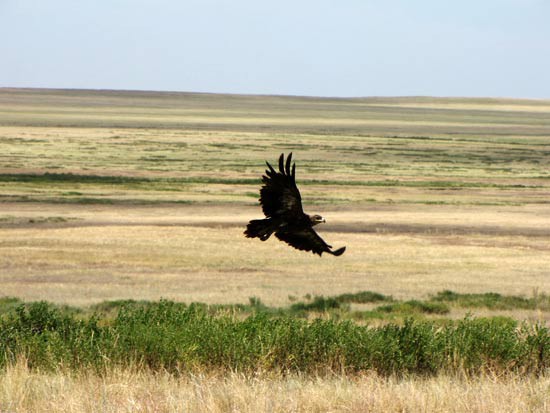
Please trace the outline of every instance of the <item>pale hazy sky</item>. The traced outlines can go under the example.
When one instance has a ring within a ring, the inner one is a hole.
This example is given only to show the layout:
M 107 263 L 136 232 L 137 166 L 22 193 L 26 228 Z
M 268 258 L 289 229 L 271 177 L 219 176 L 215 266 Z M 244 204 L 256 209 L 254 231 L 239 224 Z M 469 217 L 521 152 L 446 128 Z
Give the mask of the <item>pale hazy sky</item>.
M 0 0 L 0 87 L 34 87 L 155 90 L 330 96 L 393 96 L 400 95 L 476 96 L 550 98 L 550 0 L 276 0 Z

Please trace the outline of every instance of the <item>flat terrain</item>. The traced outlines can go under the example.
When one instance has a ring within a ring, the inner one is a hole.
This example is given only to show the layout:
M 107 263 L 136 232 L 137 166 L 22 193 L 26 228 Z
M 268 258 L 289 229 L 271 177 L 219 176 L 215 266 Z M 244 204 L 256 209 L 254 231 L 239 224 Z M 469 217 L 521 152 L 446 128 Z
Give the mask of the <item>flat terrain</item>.
M 2 89 L 0 95 L 0 282 L 3 295 L 81 305 L 108 299 L 169 299 L 215 303 L 243 302 L 253 295 L 272 305 L 284 305 L 293 297 L 373 290 L 399 298 L 421 298 L 445 289 L 461 292 L 493 292 L 528 296 L 550 292 L 550 102 L 524 100 L 407 98 L 329 99 L 171 93 Z M 321 258 L 294 250 L 273 239 L 264 243 L 241 236 L 248 220 L 262 215 L 256 201 L 265 159 L 275 163 L 279 153 L 293 151 L 297 165 L 297 177 L 307 211 L 321 213 L 328 221 L 318 230 L 332 246 L 348 245 L 345 256 Z
M 495 99 L 392 98 L 336 99 L 143 92 L 13 89 L 0 89 L 0 298 L 13 296 L 26 301 L 42 300 L 81 307 L 119 299 L 197 301 L 212 304 L 260 302 L 281 309 L 313 297 L 372 291 L 401 300 L 426 300 L 447 289 L 463 295 L 493 293 L 547 303 L 550 281 L 550 101 Z M 70 411 L 129 410 L 191 411 L 289 411 L 333 411 L 344 407 L 350 411 L 502 411 L 503 402 L 511 411 L 548 411 L 548 373 L 538 378 L 527 376 L 496 377 L 489 371 L 477 379 L 459 377 L 459 373 L 431 378 L 382 378 L 371 375 L 322 377 L 247 377 L 239 375 L 173 375 L 125 366 L 108 370 L 107 376 L 67 372 L 60 368 L 51 374 L 32 371 L 21 358 L 0 374 L 0 410 L 15 411 Z M 334 247 L 348 246 L 343 257 L 317 256 L 297 251 L 273 239 L 263 243 L 241 235 L 248 220 L 262 216 L 257 200 L 266 159 L 274 164 L 281 152 L 293 152 L 305 210 L 323 215 L 328 222 L 317 228 L 322 237 Z M 506 307 L 452 305 L 443 318 L 501 316 L 550 324 L 549 305 Z M 352 311 L 370 310 L 369 304 L 351 304 Z

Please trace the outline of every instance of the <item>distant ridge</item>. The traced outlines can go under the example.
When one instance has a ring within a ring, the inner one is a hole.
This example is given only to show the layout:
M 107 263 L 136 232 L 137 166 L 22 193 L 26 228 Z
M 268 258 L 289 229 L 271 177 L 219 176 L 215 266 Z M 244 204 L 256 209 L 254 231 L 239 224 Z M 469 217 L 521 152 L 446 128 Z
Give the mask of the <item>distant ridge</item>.
M 25 88 L 5 88 L 0 88 L 0 126 L 134 128 L 231 131 L 235 132 L 332 135 L 418 137 L 472 136 L 490 133 L 496 136 L 550 136 L 550 101 L 514 99 L 427 97 L 380 97 L 346 98 L 270 95 L 249 95 L 190 92 Z
M 64 88 L 14 87 L 2 86 L 0 91 L 30 93 L 50 92 L 57 93 L 121 94 L 152 95 L 181 96 L 216 96 L 239 97 L 255 97 L 278 98 L 300 99 L 327 100 L 349 100 L 353 101 L 360 100 L 412 100 L 416 101 L 423 100 L 442 100 L 465 101 L 496 102 L 508 101 L 506 102 L 537 104 L 537 102 L 550 105 L 550 99 L 532 98 L 493 97 L 443 96 L 414 95 L 392 96 L 324 96 L 302 95 L 268 94 L 225 93 L 196 91 L 173 91 L 138 89 L 98 89 Z

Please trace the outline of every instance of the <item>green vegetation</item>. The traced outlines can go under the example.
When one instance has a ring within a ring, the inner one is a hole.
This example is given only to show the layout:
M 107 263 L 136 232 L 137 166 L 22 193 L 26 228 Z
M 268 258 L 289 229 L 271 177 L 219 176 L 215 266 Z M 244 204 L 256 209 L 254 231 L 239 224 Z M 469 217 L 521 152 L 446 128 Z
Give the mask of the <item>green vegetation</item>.
M 312 311 L 321 312 L 325 312 L 332 309 L 349 308 L 344 305 L 351 303 L 360 303 L 358 304 L 373 303 L 383 301 L 394 301 L 391 297 L 386 296 L 382 294 L 369 291 L 365 291 L 353 294 L 349 293 L 343 294 L 333 297 L 315 296 L 312 301 L 310 297 L 304 297 L 309 299 L 307 302 L 298 302 L 291 305 L 290 311 L 295 312 Z
M 462 294 L 447 290 L 438 293 L 426 300 L 397 300 L 392 297 L 370 291 L 363 291 L 355 293 L 347 293 L 334 296 L 313 296 L 306 294 L 301 301 L 292 296 L 290 307 L 272 307 L 265 305 L 258 297 L 250 297 L 247 304 L 215 304 L 193 303 L 196 308 L 201 308 L 210 315 L 217 316 L 221 314 L 248 315 L 260 313 L 298 318 L 322 317 L 330 319 L 373 320 L 377 319 L 401 322 L 407 318 L 424 319 L 428 316 L 444 316 L 449 314 L 452 308 L 472 309 L 483 308 L 496 311 L 520 309 L 550 311 L 550 296 L 543 294 L 536 294 L 532 297 L 508 296 L 496 293 L 470 294 Z M 72 314 L 80 314 L 87 317 L 93 314 L 98 314 L 107 319 L 114 318 L 123 307 L 135 309 L 148 307 L 152 304 L 151 301 L 126 299 L 124 300 L 104 301 L 86 308 L 63 306 L 54 306 L 59 310 Z M 8 313 L 17 307 L 29 305 L 14 297 L 0 298 L 0 316 Z M 368 305 L 371 309 L 357 309 L 351 305 Z M 186 308 L 186 304 L 174 303 L 171 305 Z
M 134 184 L 134 188 L 138 185 L 144 185 L 143 190 L 147 189 L 152 184 L 215 184 L 238 185 L 254 185 L 262 183 L 260 179 L 239 179 L 216 177 L 168 178 L 146 178 L 119 176 L 84 175 L 68 173 L 48 173 L 41 174 L 0 174 L 0 182 L 16 182 L 50 184 L 58 182 L 65 182 L 83 184 L 99 184 L 122 185 Z M 369 181 L 349 181 L 304 179 L 299 182 L 303 185 L 340 185 L 382 187 L 419 187 L 442 188 L 497 188 L 501 189 L 520 188 L 541 188 L 542 186 L 515 184 L 503 184 L 475 182 L 431 181 L 409 181 L 391 180 Z M 73 193 L 66 193 L 66 195 L 82 195 L 78 192 Z
M 16 308 L 22 305 L 24 303 L 19 298 L 13 297 L 3 297 L 1 298 L 0 299 L 0 315 L 10 312 Z
M 432 322 L 407 319 L 401 324 L 388 324 L 378 327 L 361 326 L 352 322 L 320 319 L 309 321 L 285 315 L 270 315 L 263 311 L 255 312 L 243 319 L 233 314 L 212 314 L 202 305 L 187 305 L 166 301 L 149 303 L 121 302 L 115 318 L 106 320 L 95 314 L 85 318 L 66 309 L 60 309 L 44 302 L 20 305 L 6 313 L 0 321 L 0 365 L 4 366 L 24 355 L 31 368 L 48 369 L 64 368 L 102 370 L 113 366 L 136 365 L 159 371 L 166 370 L 175 373 L 200 369 L 243 372 L 266 371 L 313 373 L 375 371 L 381 374 L 435 374 L 441 372 L 462 371 L 473 374 L 488 370 L 499 372 L 543 373 L 550 365 L 550 331 L 541 325 L 520 324 L 507 318 L 468 318 L 440 325 Z
M 382 98 L 346 99 L 124 92 L 106 91 L 0 90 L 0 152 L 5 153 L 0 178 L 0 201 L 94 204 L 146 204 L 181 202 L 249 203 L 252 190 L 257 188 L 265 159 L 275 162 L 280 152 L 294 151 L 298 165 L 297 174 L 299 182 L 309 192 L 304 201 L 316 204 L 384 203 L 501 206 L 547 203 L 550 156 L 548 143 L 550 106 L 549 102 L 493 99 Z M 394 188 L 407 188 L 397 194 Z
M 156 302 L 125 300 L 104 302 L 85 309 L 53 305 L 45 302 L 23 303 L 19 299 L 7 297 L 0 300 L 0 366 L 24 356 L 32 368 L 54 369 L 60 366 L 71 369 L 103 369 L 118 365 L 134 365 L 177 373 L 185 370 L 212 369 L 249 372 L 258 371 L 294 371 L 307 373 L 348 372 L 374 370 L 381 374 L 433 374 L 460 370 L 473 374 L 488 370 L 499 372 L 541 373 L 550 366 L 550 331 L 542 325 L 520 322 L 504 317 L 431 320 L 418 318 L 418 314 L 439 315 L 448 314 L 450 305 L 497 308 L 549 308 L 550 297 L 538 296 L 531 299 L 493 294 L 460 294 L 449 291 L 441 292 L 427 301 L 400 301 L 374 292 L 367 291 L 330 297 L 310 297 L 287 308 L 270 308 L 253 296 L 248 304 L 224 305 L 186 304 L 163 300 Z M 360 325 L 353 321 L 362 313 L 350 311 L 350 304 L 369 304 L 387 302 L 361 315 L 363 319 L 389 313 L 399 314 L 402 318 L 378 326 Z M 342 319 L 346 311 L 350 317 Z
M 504 296 L 498 293 L 468 294 L 460 294 L 447 290 L 437 294 L 431 299 L 436 302 L 442 302 L 451 303 L 456 306 L 466 308 L 476 308 L 483 307 L 491 309 L 503 310 L 520 309 L 539 309 L 545 311 L 550 310 L 550 297 L 544 294 L 536 294 L 530 298 L 515 296 Z
M 234 192 L 243 203 L 249 198 L 258 198 L 258 193 L 247 191 L 252 187 L 257 187 L 261 182 L 259 178 L 237 178 L 196 176 L 190 177 L 140 177 L 95 175 L 47 172 L 43 174 L 0 174 L 0 201 L 21 202 L 40 202 L 72 204 L 114 204 L 151 205 L 160 203 L 189 204 L 197 202 L 189 199 L 174 199 L 175 195 L 183 196 L 187 193 L 204 192 L 206 188 L 218 185 L 227 188 L 221 191 L 225 198 L 225 202 L 233 202 L 227 199 L 227 191 Z M 360 191 L 361 187 L 382 189 L 398 187 L 405 188 L 416 188 L 421 191 L 450 191 L 492 189 L 503 191 L 502 199 L 493 201 L 453 200 L 411 199 L 398 201 L 392 200 L 386 202 L 433 204 L 508 205 L 521 205 L 525 201 L 517 200 L 511 201 L 505 198 L 505 192 L 527 190 L 533 191 L 544 190 L 546 186 L 538 184 L 482 182 L 476 181 L 422 180 L 403 180 L 395 179 L 373 180 L 354 180 L 300 179 L 300 186 L 313 186 L 318 188 L 329 187 L 345 187 Z M 349 203 L 350 199 L 336 196 L 330 197 L 324 195 L 320 197 L 308 196 L 308 204 L 334 204 Z M 380 202 L 375 198 L 365 197 L 360 200 L 365 203 Z M 6 189 L 13 187 L 12 193 L 1 193 L 2 182 Z
M 199 177 L 187 178 L 143 178 L 137 177 L 115 176 L 86 175 L 67 173 L 47 173 L 41 174 L 0 174 L 0 182 L 14 182 L 35 183 L 50 184 L 58 182 L 64 182 L 84 184 L 99 184 L 122 185 L 132 184 L 137 185 L 149 185 L 153 183 L 174 183 L 179 184 L 196 183 L 201 184 L 216 183 L 231 184 L 235 185 L 242 184 L 258 184 L 261 179 L 231 179 Z
M 380 312 L 392 313 L 409 314 L 415 314 L 419 313 L 430 314 L 446 314 L 450 312 L 449 308 L 446 304 L 442 303 L 426 302 L 415 300 L 411 300 L 404 302 L 385 305 L 378 307 L 376 310 Z

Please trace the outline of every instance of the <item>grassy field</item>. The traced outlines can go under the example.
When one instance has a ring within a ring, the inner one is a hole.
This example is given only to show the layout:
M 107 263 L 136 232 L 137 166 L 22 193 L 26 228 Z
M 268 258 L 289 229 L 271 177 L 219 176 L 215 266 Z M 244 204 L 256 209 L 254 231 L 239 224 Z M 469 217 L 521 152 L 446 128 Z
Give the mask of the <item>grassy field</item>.
M 64 372 L 53 373 L 30 371 L 23 361 L 8 369 L 7 375 L 0 376 L 0 404 L 4 400 L 5 411 L 37 412 L 93 412 L 97 411 L 116 412 L 206 412 L 211 413 L 234 412 L 252 413 L 261 412 L 293 412 L 300 413 L 342 411 L 353 413 L 368 412 L 475 412 L 479 413 L 524 412 L 548 412 L 548 390 L 550 383 L 549 378 L 493 377 L 459 379 L 452 377 L 424 378 L 412 377 L 407 380 L 380 377 L 374 374 L 352 377 L 338 376 L 326 378 L 296 376 L 284 377 L 249 377 L 236 373 L 222 376 L 206 374 L 178 377 L 162 372 L 154 373 L 128 369 L 114 369 L 102 378 L 89 374 L 75 375 Z
M 493 99 L 392 98 L 337 99 L 140 92 L 0 89 L 0 296 L 0 313 L 9 314 L 23 302 L 44 300 L 69 307 L 76 317 L 85 317 L 100 308 L 117 308 L 116 300 L 199 302 L 208 305 L 224 305 L 240 319 L 257 310 L 246 306 L 258 302 L 270 312 L 306 319 L 349 320 L 361 326 L 402 325 L 407 318 L 441 325 L 473 316 L 550 325 L 550 101 Z M 166 398 L 194 390 L 189 410 L 227 411 L 236 406 L 243 411 L 249 395 L 275 384 L 297 406 L 295 411 L 326 411 L 342 405 L 354 411 L 392 399 L 396 410 L 442 410 L 429 392 L 445 393 L 442 403 L 452 403 L 454 392 L 478 390 L 488 398 L 471 398 L 472 411 L 498 411 L 498 401 L 511 390 L 514 395 L 510 411 L 542 411 L 549 407 L 538 399 L 548 392 L 547 373 L 537 382 L 518 373 L 496 379 L 486 372 L 478 379 L 443 378 L 378 381 L 374 376 L 325 378 L 275 376 L 255 381 L 238 375 L 173 379 L 158 371 L 108 371 L 105 403 L 121 404 L 118 393 L 111 398 L 110 386 L 126 386 L 134 378 L 144 389 L 156 376 L 162 385 L 147 399 L 138 387 L 119 393 L 136 400 L 142 410 L 163 404 L 161 411 L 178 411 Z M 343 257 L 318 257 L 295 250 L 273 239 L 264 243 L 242 237 L 247 220 L 262 216 L 256 199 L 266 161 L 275 162 L 280 153 L 293 151 L 305 210 L 323 215 L 328 220 L 318 231 L 329 244 L 348 248 Z M 86 407 L 94 403 L 85 387 L 101 388 L 99 378 L 92 376 L 67 377 L 71 372 L 36 373 L 20 360 L 6 369 L 0 380 L 0 409 L 23 411 L 42 404 L 51 406 L 67 395 L 60 389 L 50 395 L 24 394 L 19 400 L 5 395 L 25 393 L 20 387 L 26 379 L 59 389 L 53 379 L 90 401 L 70 402 Z M 371 291 L 387 298 L 379 302 L 346 301 L 340 297 Z M 324 389 L 333 396 L 313 409 L 308 394 Z M 265 410 L 281 411 L 284 402 L 264 397 Z M 76 406 L 74 412 L 93 409 Z

